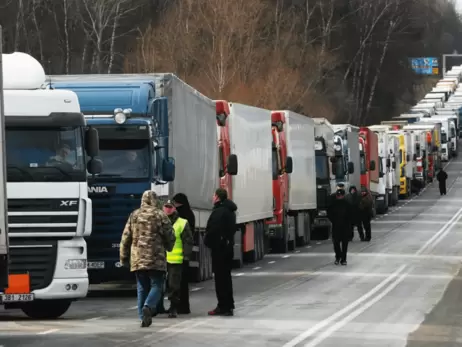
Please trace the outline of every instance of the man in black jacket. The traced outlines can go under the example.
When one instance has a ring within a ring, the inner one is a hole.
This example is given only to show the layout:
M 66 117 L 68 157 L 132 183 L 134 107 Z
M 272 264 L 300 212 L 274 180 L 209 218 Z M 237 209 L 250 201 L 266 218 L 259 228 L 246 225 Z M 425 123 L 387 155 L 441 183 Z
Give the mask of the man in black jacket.
M 328 217 L 332 224 L 332 238 L 335 254 L 335 264 L 347 265 L 346 257 L 347 258 L 348 243 L 351 236 L 351 224 L 352 210 L 351 205 L 345 198 L 345 189 L 338 189 L 328 211 Z
M 438 173 L 436 177 L 439 183 L 440 196 L 445 195 L 446 195 L 446 180 L 448 179 L 448 175 L 447 174 L 442 167 L 440 170 Z
M 207 247 L 211 249 L 212 263 L 212 269 L 214 273 L 215 286 L 218 303 L 216 308 L 208 313 L 210 315 L 232 316 L 234 308 L 233 287 L 231 274 L 233 259 L 234 235 L 236 231 L 236 218 L 235 211 L 238 209 L 235 203 L 228 199 L 227 190 L 218 187 L 213 197 L 214 207 L 207 223 L 204 242 Z

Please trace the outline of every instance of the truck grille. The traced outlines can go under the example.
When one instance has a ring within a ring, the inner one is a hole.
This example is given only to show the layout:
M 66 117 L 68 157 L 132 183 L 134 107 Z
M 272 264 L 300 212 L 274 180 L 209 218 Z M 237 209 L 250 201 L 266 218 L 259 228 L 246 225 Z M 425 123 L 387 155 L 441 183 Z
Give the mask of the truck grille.
M 9 268 L 10 274 L 24 274 L 29 273 L 31 282 L 31 290 L 42 289 L 48 287 L 53 278 L 56 263 L 57 243 L 57 239 L 40 238 L 10 238 L 10 263 Z
M 136 209 L 140 207 L 141 198 L 142 194 L 115 194 L 113 195 L 90 195 L 93 206 L 93 228 L 91 237 L 87 239 L 88 255 L 88 259 L 103 260 L 118 257 L 118 249 L 115 250 L 120 242 L 121 236 L 129 215 Z
M 14 237 L 18 234 L 23 234 L 18 236 L 24 236 L 24 234 L 34 235 L 47 233 L 50 235 L 40 235 L 40 237 L 54 237 L 58 234 L 64 237 L 74 235 L 76 232 L 78 219 L 79 203 L 79 199 L 8 199 L 8 217 L 9 233 L 10 237 Z

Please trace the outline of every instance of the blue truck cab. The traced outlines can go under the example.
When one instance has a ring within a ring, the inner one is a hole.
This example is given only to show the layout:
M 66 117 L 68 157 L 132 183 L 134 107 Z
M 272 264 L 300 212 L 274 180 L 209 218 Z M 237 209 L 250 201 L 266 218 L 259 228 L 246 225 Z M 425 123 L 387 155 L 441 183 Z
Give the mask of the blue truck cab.
M 82 112 L 85 116 L 87 126 L 97 128 L 99 137 L 99 158 L 103 164 L 101 173 L 88 176 L 88 192 L 93 204 L 93 224 L 91 236 L 87 238 L 88 256 L 88 271 L 91 284 L 113 281 L 122 281 L 130 278 L 130 272 L 119 263 L 119 247 L 121 236 L 129 214 L 140 206 L 141 196 L 145 190 L 155 190 L 154 186 L 173 181 L 175 173 L 174 159 L 169 157 L 168 142 L 169 138 L 168 109 L 168 99 L 162 96 L 162 77 L 130 77 L 122 75 L 82 75 L 80 76 L 50 76 L 49 88 L 71 90 L 77 94 Z

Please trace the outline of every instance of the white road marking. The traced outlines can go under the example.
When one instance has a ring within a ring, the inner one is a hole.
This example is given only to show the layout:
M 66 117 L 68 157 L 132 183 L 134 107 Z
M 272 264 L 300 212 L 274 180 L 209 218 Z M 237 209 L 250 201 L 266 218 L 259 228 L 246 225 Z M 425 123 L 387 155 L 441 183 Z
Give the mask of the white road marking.
M 199 291 L 203 289 L 203 287 L 194 287 L 192 288 L 191 288 L 190 292 L 194 292 Z
M 383 291 L 369 301 L 362 305 L 357 309 L 346 316 L 341 320 L 325 330 L 319 335 L 309 343 L 305 344 L 304 347 L 313 347 L 317 346 L 336 331 L 340 329 L 354 319 L 363 313 L 371 307 L 378 302 L 399 285 L 406 277 L 407 273 L 402 274 L 394 281 Z
M 274 264 L 276 262 L 274 261 L 269 261 L 268 264 Z
M 138 306 L 134 306 L 130 308 L 131 310 L 138 309 Z
M 239 277 L 239 276 L 243 276 L 245 274 L 243 273 L 238 273 L 234 274 L 234 276 Z
M 329 327 L 320 335 L 305 346 L 316 346 L 325 339 L 342 326 L 348 323 L 348 319 L 352 320 L 374 304 L 380 300 L 404 280 L 405 276 L 404 274 L 410 270 L 405 271 L 409 266 L 403 265 L 394 272 L 393 274 L 386 278 L 376 286 L 361 296 L 355 301 L 325 319 L 309 329 L 303 332 L 282 346 L 285 347 L 294 347 L 324 328 Z M 462 208 L 460 208 L 453 217 L 428 240 L 415 254 L 419 255 L 429 249 L 430 245 L 434 247 L 441 241 L 452 228 L 453 224 L 461 217 Z M 339 319 L 347 313 L 349 313 L 343 320 L 333 325 L 334 322 Z M 371 297 L 375 297 L 364 305 L 360 305 Z M 381 288 L 385 288 L 381 294 L 376 294 L 383 289 Z
M 345 314 L 354 309 L 365 301 L 372 297 L 384 287 L 388 285 L 395 277 L 401 275 L 406 268 L 405 264 L 403 265 L 393 273 L 393 274 L 382 281 L 368 292 L 363 295 L 353 302 L 334 314 L 324 320 L 319 322 L 309 329 L 300 334 L 290 341 L 283 345 L 283 347 L 294 347 L 319 331 L 329 326 L 336 320 L 343 316 Z
M 61 329 L 52 329 L 48 330 L 37 333 L 37 335 L 45 335 L 53 333 L 58 331 Z
M 289 255 L 285 255 L 281 258 L 289 258 L 291 256 Z
M 433 260 L 458 261 L 462 261 L 462 256 L 433 255 L 410 254 L 392 253 L 369 253 L 349 252 L 347 257 L 363 257 L 367 258 L 369 257 L 388 258 L 405 259 L 428 260 Z M 293 256 L 295 257 L 327 257 L 331 258 L 333 254 L 326 252 L 315 252 L 311 253 L 302 253 Z M 268 255 L 268 259 L 269 258 L 276 255 Z
M 99 320 L 105 318 L 105 316 L 101 316 L 99 317 L 95 317 L 87 319 L 85 320 L 88 321 L 94 321 Z
M 254 267 L 253 270 L 257 270 L 261 269 L 261 267 Z
M 380 224 L 405 224 L 408 226 L 412 226 L 415 224 L 445 224 L 448 222 L 443 220 L 438 221 L 432 220 L 434 221 L 428 220 L 421 220 L 415 219 L 417 220 L 388 220 L 378 221 L 375 223 Z M 456 222 L 455 225 L 461 224 L 461 222 Z
M 316 242 L 317 246 L 318 245 L 322 244 L 322 242 Z

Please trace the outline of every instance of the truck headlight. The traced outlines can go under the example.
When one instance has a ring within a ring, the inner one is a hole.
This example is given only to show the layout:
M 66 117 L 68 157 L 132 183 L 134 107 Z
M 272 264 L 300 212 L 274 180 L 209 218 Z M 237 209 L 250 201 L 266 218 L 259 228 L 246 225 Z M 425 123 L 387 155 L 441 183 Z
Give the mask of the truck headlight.
M 75 270 L 86 269 L 87 267 L 87 261 L 84 259 L 68 259 L 70 260 L 66 260 L 64 267 L 67 270 Z
M 318 214 L 320 217 L 324 217 L 327 216 L 327 211 L 323 210 L 320 210 L 318 213 Z

